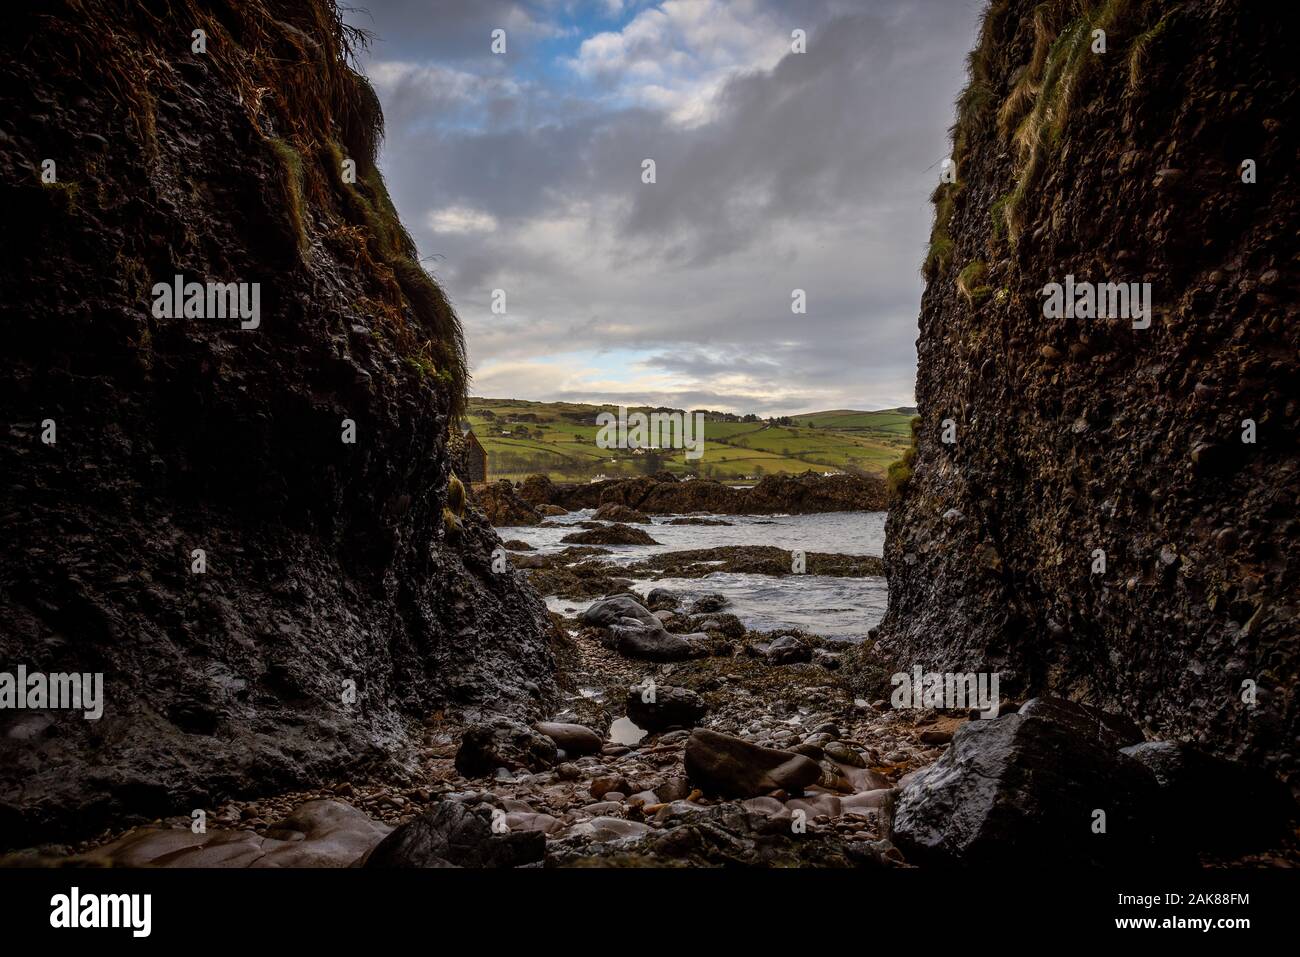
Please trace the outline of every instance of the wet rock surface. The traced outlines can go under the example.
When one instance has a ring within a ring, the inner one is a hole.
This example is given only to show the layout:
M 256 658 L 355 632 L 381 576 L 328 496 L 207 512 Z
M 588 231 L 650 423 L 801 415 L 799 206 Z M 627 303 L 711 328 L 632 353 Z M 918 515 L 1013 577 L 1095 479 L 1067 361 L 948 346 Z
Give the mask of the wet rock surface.
M 500 717 L 490 722 L 473 726 L 465 732 L 456 755 L 456 769 L 469 776 L 491 773 L 498 768 L 540 770 L 554 765 L 557 761 L 557 742 L 543 732 L 504 717 Z
M 719 572 L 784 576 L 793 574 L 791 551 L 770 546 L 746 545 L 731 545 L 668 552 L 653 556 L 628 567 L 628 571 L 641 577 L 656 575 L 687 578 L 702 577 Z M 873 556 L 860 556 L 807 552 L 803 574 L 848 577 L 881 576 L 883 572 L 882 560 Z
M 494 831 L 490 818 L 468 808 L 463 802 L 443 801 L 403 824 L 386 837 L 365 856 L 361 866 L 369 868 L 409 868 L 454 867 L 494 868 L 519 866 L 539 862 L 545 857 L 545 834 L 532 829 Z M 503 821 L 505 812 L 499 812 Z
M 633 523 L 650 524 L 650 518 L 644 513 L 617 503 L 606 503 L 595 510 L 593 518 L 602 521 L 621 523 Z
M 740 738 L 706 730 L 692 732 L 685 749 L 685 765 L 688 781 L 707 793 L 730 797 L 759 797 L 776 790 L 798 795 L 808 786 L 821 780 L 822 772 L 817 763 L 802 755 L 752 744 Z
M 1020 864 L 1112 866 L 1149 860 L 1156 854 L 1159 828 L 1156 779 L 1146 768 L 1110 745 L 1080 732 L 1093 715 L 1064 701 L 1032 714 L 1029 703 L 1020 713 L 962 724 L 942 758 L 910 780 L 899 796 L 894 821 L 894 839 L 907 856 L 927 863 L 975 866 Z
M 628 717 L 638 726 L 650 731 L 659 731 L 671 728 L 689 728 L 698 723 L 704 716 L 708 709 L 704 699 L 694 692 L 684 688 L 634 686 L 628 690 L 625 706 Z
M 1280 845 L 1294 825 L 1298 804 L 1290 792 L 1275 776 L 1259 769 L 1214 756 L 1186 744 L 1163 741 L 1145 742 L 1121 749 L 1123 754 L 1143 765 L 1154 777 L 1159 788 L 1159 817 L 1162 828 L 1161 837 L 1170 853 L 1185 853 L 1203 850 L 1236 855 Z M 1207 821 L 1205 814 L 1207 795 L 1227 794 L 1240 811 Z

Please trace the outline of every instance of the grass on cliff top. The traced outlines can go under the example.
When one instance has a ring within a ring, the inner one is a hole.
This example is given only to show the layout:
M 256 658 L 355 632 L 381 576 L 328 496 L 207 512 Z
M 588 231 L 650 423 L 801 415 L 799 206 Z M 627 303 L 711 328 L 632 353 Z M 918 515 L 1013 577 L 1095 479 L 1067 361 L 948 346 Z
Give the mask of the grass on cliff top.
M 1118 46 L 1129 41 L 1130 87 L 1141 70 L 1146 47 L 1157 38 L 1168 15 L 1155 27 L 1133 38 L 1136 19 L 1148 8 L 1136 0 L 1046 0 L 1035 7 L 1032 17 L 1033 44 L 1027 61 L 1011 74 L 1015 82 L 995 110 L 991 110 L 992 63 L 1007 50 L 1004 27 L 1012 8 L 1011 0 L 993 0 L 985 10 L 978 45 L 969 60 L 969 82 L 958 101 L 958 119 L 952 130 L 955 157 L 960 165 L 978 124 L 991 121 L 998 137 L 1013 149 L 1016 158 L 1014 183 L 990 208 L 994 239 L 1006 238 L 1015 244 L 1028 223 L 1028 197 L 1084 92 L 1100 56 L 1118 56 Z M 935 196 L 936 225 L 926 272 L 933 279 L 933 266 L 946 265 L 951 259 L 953 240 L 949 228 L 953 190 Z M 1107 54 L 1093 55 L 1091 50 L 1095 30 L 1106 32 Z

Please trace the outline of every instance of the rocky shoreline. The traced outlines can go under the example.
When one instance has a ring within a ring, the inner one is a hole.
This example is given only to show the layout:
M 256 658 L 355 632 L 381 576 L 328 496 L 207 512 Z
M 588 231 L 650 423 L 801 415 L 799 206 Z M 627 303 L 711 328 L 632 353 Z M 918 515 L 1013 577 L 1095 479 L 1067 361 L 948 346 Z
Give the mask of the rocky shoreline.
M 51 846 L 10 854 L 4 865 L 263 867 L 742 866 L 897 867 L 1034 862 L 1086 866 L 1132 861 L 1298 864 L 1290 794 L 1272 777 L 1171 742 L 1148 742 L 1130 721 L 1057 698 L 1001 703 L 1001 716 L 987 721 L 967 711 L 892 707 L 885 663 L 870 642 L 852 646 L 800 633 L 764 634 L 746 631 L 715 596 L 685 606 L 674 594 L 656 587 L 643 596 L 620 594 L 597 602 L 575 618 L 552 615 L 563 702 L 541 721 L 484 712 L 429 715 L 412 773 L 353 781 L 203 809 L 207 833 L 194 833 L 192 815 L 181 815 L 66 846 Z M 1251 820 L 1204 820 L 1204 795 L 1217 789 L 1251 802 Z M 1097 807 L 1109 812 L 1107 833 L 1092 829 Z
M 746 515 L 809 514 L 848 511 L 883 511 L 887 505 L 886 483 L 876 476 L 843 474 L 827 475 L 809 472 L 797 476 L 767 475 L 750 488 L 739 488 L 707 480 L 679 480 L 670 472 L 661 472 L 656 475 L 572 485 L 556 484 L 543 475 L 532 475 L 516 486 L 505 480 L 475 486 L 474 499 L 497 527 L 533 525 L 543 522 L 546 516 L 589 508 L 600 510 L 612 521 L 646 522 L 649 515 L 694 515 L 694 522 L 705 523 L 708 515 Z
M 705 578 L 714 572 L 791 576 L 790 551 L 766 545 L 727 545 L 662 552 L 619 565 L 604 545 L 576 544 L 545 553 L 515 539 L 503 546 L 539 594 L 592 603 L 550 612 L 550 649 L 558 692 L 527 714 L 476 706 L 432 711 L 414 734 L 416 749 L 365 774 L 261 798 L 225 801 L 63 845 L 47 845 L 9 853 L 2 865 L 245 867 L 781 866 L 860 867 L 1045 865 L 1102 866 L 1136 862 L 1300 865 L 1292 796 L 1274 776 L 1168 741 L 1150 741 L 1130 720 L 1060 698 L 1002 701 L 992 721 L 964 708 L 912 707 L 891 692 L 900 664 L 874 643 L 831 639 L 796 628 L 748 629 L 720 593 L 685 599 L 653 581 Z M 615 545 L 660 528 L 630 506 L 606 502 L 589 519 L 561 525 Z M 812 552 L 804 556 L 809 575 L 880 576 L 880 558 Z M 1204 795 L 1226 791 L 1249 803 L 1251 816 L 1205 826 Z M 523 502 L 511 486 L 502 487 L 505 502 Z
M 560 552 L 547 555 L 513 554 L 511 560 L 514 565 L 527 570 L 531 582 L 540 594 L 572 599 L 598 598 L 629 587 L 633 579 L 702 578 L 717 572 L 787 576 L 792 574 L 790 551 L 771 546 L 734 545 L 675 551 L 653 556 L 631 564 L 617 565 L 602 559 L 610 550 L 596 546 L 571 546 Z M 807 574 L 841 577 L 882 576 L 883 561 L 876 557 L 809 552 L 805 556 Z

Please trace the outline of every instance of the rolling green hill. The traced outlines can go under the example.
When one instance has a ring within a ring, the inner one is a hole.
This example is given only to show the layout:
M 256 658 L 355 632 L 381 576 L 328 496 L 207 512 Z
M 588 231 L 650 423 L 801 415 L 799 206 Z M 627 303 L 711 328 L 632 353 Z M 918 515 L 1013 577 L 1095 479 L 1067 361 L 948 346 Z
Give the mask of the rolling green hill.
M 517 479 L 540 472 L 557 481 L 586 481 L 598 475 L 625 477 L 663 469 L 728 482 L 744 482 L 766 474 L 799 473 L 806 471 L 859 471 L 882 475 L 910 443 L 910 421 L 916 410 L 907 408 L 877 411 L 836 410 L 789 417 L 789 424 L 776 425 L 765 421 L 733 421 L 711 417 L 706 419 L 704 457 L 689 463 L 681 449 L 640 455 L 627 450 L 597 448 L 597 413 L 618 411 L 616 406 L 482 398 L 470 398 L 467 419 L 488 454 L 489 479 Z M 650 407 L 629 407 L 629 411 L 652 412 Z

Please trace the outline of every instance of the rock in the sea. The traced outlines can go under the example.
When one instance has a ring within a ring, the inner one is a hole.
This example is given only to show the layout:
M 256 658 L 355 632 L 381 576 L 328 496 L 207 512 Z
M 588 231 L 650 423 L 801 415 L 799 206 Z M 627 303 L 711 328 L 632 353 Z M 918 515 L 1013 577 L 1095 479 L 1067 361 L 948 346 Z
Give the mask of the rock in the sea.
M 575 757 L 599 753 L 604 743 L 603 739 L 593 731 L 581 725 L 561 722 L 541 722 L 534 726 L 537 731 L 550 738 L 570 757 Z
M 581 623 L 598 627 L 607 627 L 616 623 L 620 623 L 620 619 L 632 619 L 645 625 L 652 626 L 661 624 L 654 614 L 635 599 L 629 596 L 621 595 L 595 602 L 586 609 L 580 617 Z
M 625 524 L 612 524 L 604 526 L 573 533 L 560 538 L 562 543 L 593 545 L 650 545 L 659 544 L 644 530 Z
M 799 476 L 768 475 L 750 489 L 738 489 L 710 480 L 680 482 L 668 473 L 555 488 L 555 501 L 571 509 L 592 508 L 608 502 L 617 502 L 650 514 L 707 513 L 745 515 L 782 513 L 797 514 L 884 509 L 887 499 L 885 482 L 878 476 L 824 475 L 810 471 Z
M 1124 754 L 1144 765 L 1154 776 L 1160 788 L 1159 807 L 1163 838 L 1172 851 L 1238 853 L 1278 846 L 1296 815 L 1296 804 L 1288 789 L 1270 772 L 1209 755 L 1187 744 L 1171 742 L 1147 742 L 1122 749 Z M 1220 814 L 1207 812 L 1210 805 L 1226 798 L 1235 810 Z
M 534 474 L 526 477 L 518 486 L 517 494 L 523 500 L 543 514 L 553 514 L 544 510 L 551 502 L 556 490 L 549 477 L 541 474 Z M 566 511 L 560 508 L 560 514 Z
M 494 832 L 492 821 L 459 802 L 443 801 L 401 826 L 370 851 L 362 866 L 369 868 L 422 868 L 445 867 L 492 868 L 513 867 L 542 861 L 545 857 L 546 837 L 541 830 L 529 830 Z M 505 813 L 498 811 L 500 821 L 505 825 Z
M 593 517 L 598 520 L 621 523 L 629 523 L 650 524 L 651 520 L 648 516 L 641 512 L 623 505 L 615 503 L 607 503 L 599 507 L 595 512 Z
M 684 759 L 689 782 L 706 793 L 735 798 L 746 798 L 762 796 L 777 790 L 798 793 L 821 778 L 822 770 L 817 763 L 802 755 L 756 745 L 739 738 L 704 729 L 696 729 L 687 740 Z
M 665 629 L 661 620 L 632 597 L 621 595 L 593 603 L 581 616 L 581 622 L 606 629 L 603 643 L 627 657 L 653 661 L 669 662 L 708 656 L 711 639 L 703 633 L 682 635 L 670 633 Z
M 634 686 L 627 691 L 626 708 L 628 716 L 638 727 L 651 731 L 658 731 L 673 727 L 691 728 L 700 721 L 708 710 L 703 698 L 694 692 L 684 688 L 667 686 L 655 686 L 653 693 L 654 701 L 646 701 L 647 691 L 644 687 Z
M 713 593 L 702 596 L 694 601 L 690 607 L 690 614 L 707 614 L 719 612 L 729 604 L 729 600 L 721 594 Z
M 1087 711 L 1066 702 L 1037 714 L 1013 714 L 959 725 L 949 750 L 935 763 L 910 778 L 900 794 L 894 820 L 894 840 L 912 862 L 975 866 L 1102 865 L 1147 860 L 1155 847 L 1154 803 L 1157 789 L 1153 776 L 1139 763 L 1080 731 L 1080 722 L 1092 721 Z
M 510 481 L 503 480 L 496 482 L 474 487 L 473 503 L 483 511 L 491 525 L 499 528 L 506 527 L 535 525 L 541 522 L 541 517 L 529 503 L 520 498 Z
M 556 743 L 549 737 L 519 722 L 504 717 L 494 721 L 470 727 L 464 734 L 455 758 L 455 768 L 466 777 L 491 775 L 499 768 L 539 771 L 552 767 L 557 761 Z
M 796 636 L 788 635 L 781 635 L 768 644 L 764 650 L 764 656 L 768 663 L 774 665 L 783 665 L 810 661 L 812 657 L 812 650 L 810 646 Z
M 682 601 L 674 592 L 662 587 L 651 588 L 646 597 L 646 603 L 649 608 L 655 611 L 668 610 L 674 610 L 680 607 Z

